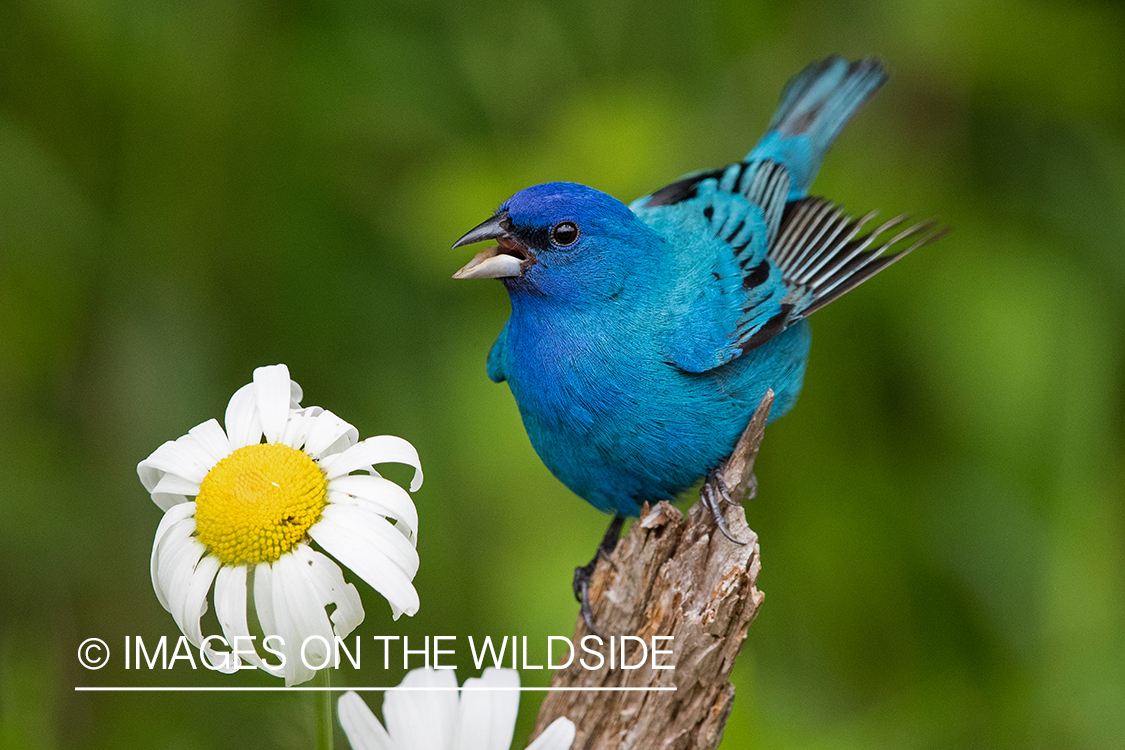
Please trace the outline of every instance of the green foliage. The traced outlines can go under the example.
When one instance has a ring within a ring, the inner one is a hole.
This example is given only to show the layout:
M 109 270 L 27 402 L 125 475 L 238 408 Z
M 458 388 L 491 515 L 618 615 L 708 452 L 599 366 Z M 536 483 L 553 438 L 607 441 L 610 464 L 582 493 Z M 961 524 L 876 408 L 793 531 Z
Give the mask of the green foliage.
M 148 552 L 159 517 L 133 469 L 157 445 L 216 415 L 257 365 L 286 361 L 311 402 L 337 411 L 366 434 L 397 433 L 419 447 L 428 479 L 419 494 L 422 611 L 395 624 L 369 589 L 363 635 L 570 635 L 577 609 L 568 592 L 572 567 L 588 559 L 607 521 L 551 478 L 530 448 L 508 391 L 486 380 L 483 359 L 508 310 L 499 285 L 450 281 L 467 254 L 447 247 L 513 191 L 543 180 L 579 180 L 629 200 L 688 171 L 742 158 L 766 124 L 786 77 L 829 53 L 882 56 L 896 76 L 830 152 L 815 190 L 852 207 L 939 216 L 954 232 L 814 317 L 813 355 L 801 403 L 766 434 L 750 521 L 762 538 L 765 603 L 735 673 L 738 695 L 723 748 L 1112 748 L 1125 736 L 1125 246 L 1125 19 L 1116 3 L 972 2 L 675 2 L 313 3 L 8 0 L 0 5 L 0 394 L 0 749 L 311 747 L 312 704 L 295 695 L 74 694 L 75 684 L 169 684 L 161 672 L 83 671 L 73 657 L 82 638 L 179 635 L 148 583 Z M 368 667 L 341 678 L 356 684 L 396 684 L 403 671 Z M 538 697 L 526 693 L 516 742 L 530 730 Z M 175 683 L 217 684 L 211 675 L 176 672 Z M 277 685 L 262 673 L 245 673 L 242 685 Z M 547 674 L 525 670 L 524 684 L 546 684 Z

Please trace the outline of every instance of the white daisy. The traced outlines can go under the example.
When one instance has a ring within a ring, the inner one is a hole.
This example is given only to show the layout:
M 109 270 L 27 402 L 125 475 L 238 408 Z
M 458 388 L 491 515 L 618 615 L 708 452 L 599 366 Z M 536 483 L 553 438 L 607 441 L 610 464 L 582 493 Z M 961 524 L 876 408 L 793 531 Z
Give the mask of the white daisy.
M 372 465 L 391 462 L 414 466 L 412 493 L 421 486 L 423 477 L 417 453 L 409 442 L 394 436 L 377 436 L 358 442 L 358 430 L 332 413 L 316 406 L 301 408 L 302 391 L 283 364 L 255 369 L 252 382 L 234 393 L 225 412 L 225 431 L 214 418 L 174 441 L 166 442 L 138 465 L 139 478 L 165 514 L 156 530 L 150 570 L 157 598 L 191 642 L 209 655 L 211 663 L 229 672 L 242 666 L 239 657 L 211 647 L 223 644 L 217 638 L 205 645 L 200 623 L 213 582 L 215 612 L 225 638 L 250 663 L 295 685 L 315 675 L 304 661 L 317 666 L 328 657 L 334 636 L 346 637 L 365 617 L 355 586 L 345 582 L 340 566 L 310 545 L 310 538 L 388 599 L 394 617 L 417 612 L 420 601 L 412 583 L 420 562 L 416 550 L 417 511 L 409 495 L 400 486 L 380 477 Z M 248 611 L 251 589 L 259 636 L 251 642 Z M 302 645 L 309 636 L 322 636 L 309 641 L 301 658 Z M 325 607 L 336 607 L 329 618 Z
M 508 750 L 512 742 L 518 710 L 520 678 L 517 670 L 487 668 L 481 678 L 468 678 L 458 698 L 456 677 L 452 670 L 438 670 L 419 668 L 408 673 L 399 686 L 408 690 L 389 691 L 384 698 L 383 709 L 386 729 L 356 692 L 346 692 L 338 701 L 339 721 L 354 750 Z M 569 750 L 575 738 L 575 725 L 568 718 L 557 718 L 525 750 Z

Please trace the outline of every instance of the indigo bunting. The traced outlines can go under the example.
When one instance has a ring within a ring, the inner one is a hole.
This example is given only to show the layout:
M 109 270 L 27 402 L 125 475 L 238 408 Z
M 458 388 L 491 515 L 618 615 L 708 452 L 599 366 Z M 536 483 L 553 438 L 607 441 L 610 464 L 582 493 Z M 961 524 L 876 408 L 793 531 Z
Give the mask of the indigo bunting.
M 512 313 L 488 354 L 487 371 L 493 382 L 508 382 L 534 449 L 554 475 L 576 494 L 615 518 L 599 550 L 613 549 L 624 516 L 636 516 L 642 503 L 671 498 L 714 470 L 731 451 L 768 388 L 775 393 L 771 421 L 790 410 L 801 388 L 810 342 L 807 317 L 940 233 L 931 222 L 902 227 L 905 216 L 896 217 L 864 233 L 876 212 L 855 219 L 827 199 L 807 195 L 825 152 L 851 117 L 885 82 L 887 75 L 877 59 L 850 62 L 834 56 L 811 65 L 789 81 L 765 134 L 744 160 L 723 168 L 692 173 L 628 205 L 580 183 L 556 182 L 527 187 L 506 200 L 492 216 L 456 241 L 454 248 L 486 240 L 496 241 L 457 272 L 455 278 L 499 278 L 509 293 Z M 584 594 L 596 558 L 575 573 L 575 591 L 592 626 Z

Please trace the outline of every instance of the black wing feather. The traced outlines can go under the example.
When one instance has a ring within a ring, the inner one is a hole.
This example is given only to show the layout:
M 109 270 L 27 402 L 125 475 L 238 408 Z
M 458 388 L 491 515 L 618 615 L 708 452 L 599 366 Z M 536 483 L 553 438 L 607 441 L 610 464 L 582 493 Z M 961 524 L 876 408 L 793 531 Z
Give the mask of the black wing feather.
M 791 290 L 787 298 L 794 303 L 794 318 L 803 318 L 825 306 L 920 246 L 933 242 L 948 232 L 931 221 L 910 225 L 888 240 L 877 244 L 891 230 L 906 221 L 906 215 L 899 215 L 861 236 L 862 229 L 877 215 L 874 211 L 855 219 L 825 198 L 811 197 L 791 202 L 786 206 L 777 242 L 770 248 L 769 257 L 782 271 L 784 284 Z

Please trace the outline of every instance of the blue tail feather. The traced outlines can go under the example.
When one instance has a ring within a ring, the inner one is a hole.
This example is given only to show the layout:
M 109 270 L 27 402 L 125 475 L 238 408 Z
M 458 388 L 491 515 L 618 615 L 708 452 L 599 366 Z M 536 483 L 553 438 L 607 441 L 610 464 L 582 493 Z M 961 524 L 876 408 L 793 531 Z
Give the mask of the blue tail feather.
M 767 131 L 747 157 L 747 161 L 770 159 L 783 163 L 789 168 L 792 178 L 789 201 L 806 196 L 826 151 L 850 119 L 882 85 L 888 77 L 879 60 L 868 58 L 851 63 L 840 57 L 833 56 L 807 67 L 789 81 Z

